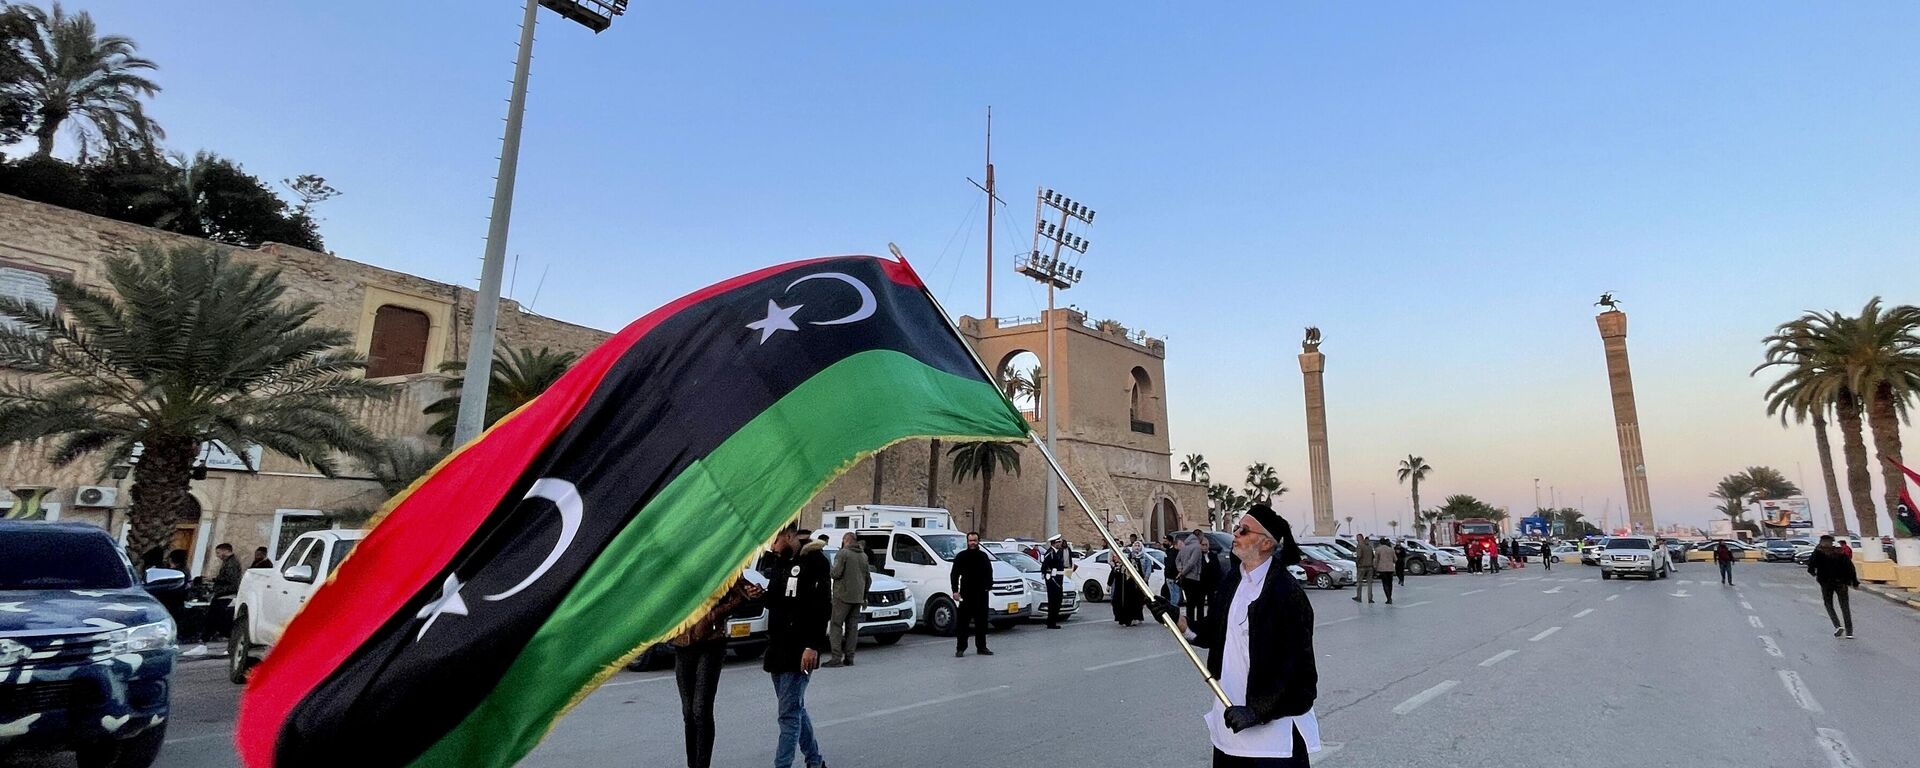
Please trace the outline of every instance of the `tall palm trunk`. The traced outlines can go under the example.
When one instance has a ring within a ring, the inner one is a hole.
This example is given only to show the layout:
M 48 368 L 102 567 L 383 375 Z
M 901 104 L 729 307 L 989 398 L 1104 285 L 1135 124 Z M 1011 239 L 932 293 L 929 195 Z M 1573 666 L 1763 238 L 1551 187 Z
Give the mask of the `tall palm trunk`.
M 1846 463 L 1847 484 L 1853 501 L 1858 524 L 1857 533 L 1863 537 L 1875 537 L 1879 536 L 1876 504 L 1872 496 L 1871 480 L 1863 434 L 1862 411 L 1860 403 L 1851 391 L 1843 389 L 1835 399 L 1836 416 L 1841 428 L 1843 440 L 1843 453 Z
M 990 468 L 981 474 L 982 485 L 980 511 L 975 529 L 984 540 L 988 522 L 992 480 L 993 473 Z
M 1411 483 L 1411 496 L 1414 516 L 1417 520 L 1421 509 L 1419 502 L 1419 478 L 1413 477 Z
M 58 130 L 61 125 L 68 116 L 67 111 L 44 108 L 40 110 L 40 123 L 35 130 L 37 145 L 36 157 L 46 158 L 51 156 Z
M 1869 404 L 1867 416 L 1874 438 L 1876 452 L 1882 469 L 1886 508 L 1891 511 L 1897 510 L 1906 479 L 1896 464 L 1902 462 L 1902 447 L 1899 432 L 1900 422 L 1891 385 L 1883 383 L 1877 387 Z M 1892 531 L 1897 535 L 1903 532 L 1903 526 L 1895 524 Z
M 882 504 L 881 498 L 886 468 L 885 456 L 886 458 L 885 448 L 873 454 L 873 479 L 870 504 Z
M 1846 514 L 1841 496 L 1839 483 L 1835 474 L 1824 408 L 1814 412 L 1812 416 L 1812 424 L 1830 511 L 1832 530 L 1837 533 L 1847 530 Z
M 132 503 L 129 509 L 130 531 L 128 541 L 129 555 L 137 564 L 145 552 L 169 542 L 180 519 L 192 504 L 188 491 L 192 466 L 198 446 L 188 440 L 162 439 L 147 442 L 134 469 L 134 482 L 130 489 Z
M 939 469 L 941 452 L 941 439 L 935 438 L 930 441 L 930 453 L 928 461 L 928 477 L 925 506 L 932 507 L 937 506 Z

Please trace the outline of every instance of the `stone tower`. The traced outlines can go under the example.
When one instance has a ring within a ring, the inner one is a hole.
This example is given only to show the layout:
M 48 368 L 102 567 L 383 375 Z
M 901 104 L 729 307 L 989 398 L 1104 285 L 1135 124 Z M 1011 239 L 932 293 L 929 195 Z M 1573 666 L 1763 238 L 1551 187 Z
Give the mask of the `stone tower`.
M 1654 527 L 1644 458 L 1627 350 L 1627 315 L 1620 310 L 1610 294 L 1605 294 L 1598 304 L 1606 308 L 1596 319 L 1604 347 L 1631 530 L 1637 534 L 1652 534 Z
M 1319 351 L 1320 333 L 1318 327 L 1308 327 L 1302 344 L 1303 352 L 1298 357 L 1304 380 L 1309 452 L 1313 517 L 1312 534 L 1317 535 L 1332 535 L 1338 526 L 1332 510 L 1330 466 L 1323 382 L 1325 355 Z

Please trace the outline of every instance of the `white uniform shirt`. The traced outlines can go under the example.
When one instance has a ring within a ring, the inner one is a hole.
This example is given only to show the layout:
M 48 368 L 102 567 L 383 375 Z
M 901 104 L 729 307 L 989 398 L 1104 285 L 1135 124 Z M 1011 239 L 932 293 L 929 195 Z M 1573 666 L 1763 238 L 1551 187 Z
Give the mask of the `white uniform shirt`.
M 1216 698 L 1205 718 L 1214 747 L 1227 754 L 1244 757 L 1292 757 L 1293 733 L 1297 727 L 1309 754 L 1321 749 L 1316 717 L 1312 710 L 1296 717 L 1283 717 L 1236 733 L 1224 723 L 1224 708 Z M 1244 571 L 1228 611 L 1219 683 L 1229 699 L 1237 704 L 1246 703 L 1248 673 L 1250 668 L 1250 632 L 1248 622 L 1248 608 L 1261 594 L 1268 571 L 1274 560 L 1270 558 L 1250 572 Z

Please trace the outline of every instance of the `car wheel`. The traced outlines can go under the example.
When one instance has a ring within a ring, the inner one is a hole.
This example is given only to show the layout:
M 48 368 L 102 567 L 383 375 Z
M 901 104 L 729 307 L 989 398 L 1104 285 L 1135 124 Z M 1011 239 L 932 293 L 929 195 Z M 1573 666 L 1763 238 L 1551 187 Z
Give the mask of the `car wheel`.
M 1316 588 L 1325 589 L 1332 589 L 1336 588 L 1330 574 L 1326 573 L 1322 573 L 1315 576 L 1312 583 Z
M 1104 596 L 1103 589 L 1099 582 L 1093 580 L 1089 580 L 1084 583 L 1082 590 L 1082 594 L 1085 600 L 1095 602 L 1100 602 L 1104 600 Z
M 130 739 L 110 741 L 87 746 L 76 750 L 76 762 L 80 768 L 148 768 L 156 759 L 165 739 L 166 723 L 163 722 Z
M 1670 572 L 1670 566 L 1663 565 L 1658 578 L 1664 579 L 1669 578 Z
M 891 634 L 876 635 L 874 638 L 879 645 L 886 646 L 897 644 L 903 637 L 905 633 L 889 633 Z
M 1612 574 L 1610 572 L 1603 570 L 1601 574 L 1602 581 L 1609 580 L 1612 578 Z
M 1427 566 L 1423 560 L 1414 560 L 1408 564 L 1409 573 L 1416 576 L 1425 575 L 1427 572 Z
M 957 618 L 956 607 L 948 597 L 937 597 L 928 603 L 928 625 L 935 635 L 948 636 L 953 634 L 956 628 Z
M 234 618 L 234 625 L 230 633 L 228 655 L 228 671 L 230 681 L 235 684 L 246 684 L 252 663 L 251 655 L 252 649 L 246 614 L 242 611 Z

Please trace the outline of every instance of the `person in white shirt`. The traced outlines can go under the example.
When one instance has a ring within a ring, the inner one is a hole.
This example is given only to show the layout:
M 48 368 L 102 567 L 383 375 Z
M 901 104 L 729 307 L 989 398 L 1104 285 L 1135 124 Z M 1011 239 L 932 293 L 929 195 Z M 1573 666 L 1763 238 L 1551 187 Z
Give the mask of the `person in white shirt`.
M 1214 749 L 1214 768 L 1278 768 L 1310 765 L 1308 755 L 1321 749 L 1317 720 L 1312 708 L 1317 692 L 1317 673 L 1312 641 L 1314 614 L 1307 596 L 1285 567 L 1300 561 L 1300 552 L 1288 523 L 1265 504 L 1252 507 L 1233 530 L 1233 567 L 1211 597 L 1209 611 L 1196 630 L 1195 645 L 1209 648 L 1208 668 L 1234 706 L 1222 706 L 1217 700 L 1205 717 Z M 1162 600 L 1154 601 L 1155 612 L 1173 610 Z

